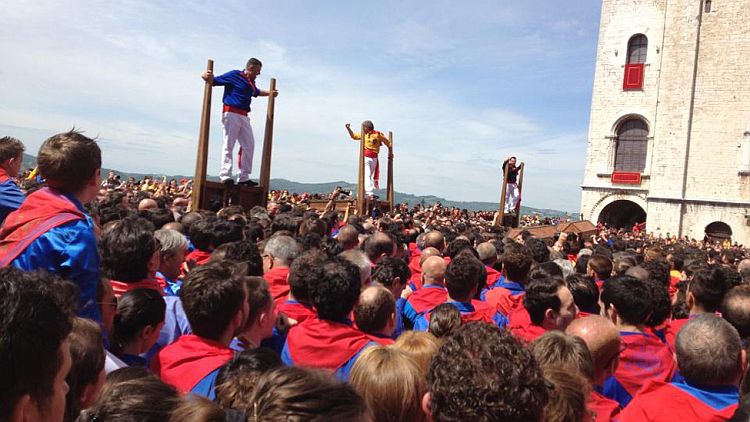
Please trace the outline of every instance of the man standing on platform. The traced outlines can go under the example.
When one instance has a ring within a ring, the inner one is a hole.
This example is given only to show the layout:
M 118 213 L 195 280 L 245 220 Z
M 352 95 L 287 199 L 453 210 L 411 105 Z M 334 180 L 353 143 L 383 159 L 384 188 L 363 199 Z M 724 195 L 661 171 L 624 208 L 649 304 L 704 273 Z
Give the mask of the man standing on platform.
M 367 120 L 362 123 L 364 130 L 364 156 L 366 173 L 365 178 L 365 193 L 371 199 L 376 199 L 374 193 L 374 189 L 379 189 L 379 167 L 378 156 L 381 144 L 385 144 L 389 149 L 389 158 L 392 157 L 391 144 L 390 140 L 381 132 L 374 130 L 374 125 L 372 121 Z M 353 132 L 348 122 L 345 126 L 350 136 L 354 140 L 358 140 L 362 139 L 362 134 Z
M 520 168 L 516 166 L 517 160 L 514 156 L 508 158 L 503 162 L 502 169 L 504 174 L 507 167 L 507 174 L 505 198 L 504 213 L 507 214 L 516 212 L 516 208 L 520 199 L 520 194 L 517 183 L 518 176 Z
M 223 183 L 234 184 L 234 180 L 232 176 L 232 153 L 236 141 L 240 144 L 238 163 L 239 171 L 238 185 L 257 186 L 256 182 L 250 180 L 250 176 L 255 143 L 252 129 L 248 115 L 250 110 L 251 97 L 268 96 L 272 93 L 257 88 L 255 82 L 257 76 L 261 73 L 262 64 L 257 58 L 250 58 L 244 70 L 233 70 L 216 77 L 208 70 L 202 74 L 202 78 L 214 86 L 224 86 L 222 119 L 223 129 L 222 163 L 220 178 Z M 273 91 L 274 97 L 278 95 L 278 91 Z

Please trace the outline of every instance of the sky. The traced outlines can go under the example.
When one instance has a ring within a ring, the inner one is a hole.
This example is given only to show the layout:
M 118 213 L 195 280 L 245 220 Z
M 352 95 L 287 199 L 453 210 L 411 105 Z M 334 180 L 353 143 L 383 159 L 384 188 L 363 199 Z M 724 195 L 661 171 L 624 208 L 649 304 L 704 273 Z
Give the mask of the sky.
M 267 88 L 271 77 L 277 80 L 271 176 L 302 182 L 357 181 L 358 143 L 350 141 L 343 124 L 372 120 L 377 130 L 394 132 L 394 186 L 399 192 L 439 196 L 453 200 L 498 202 L 502 160 L 512 154 L 525 163 L 523 205 L 572 211 L 579 210 L 599 22 L 600 0 L 500 2 L 495 0 L 447 1 L 289 1 L 285 0 L 201 2 L 35 0 L 31 2 L 0 0 L 4 17 L 0 37 L 0 136 L 18 136 L 33 155 L 47 136 L 76 127 L 99 139 L 105 167 L 140 173 L 190 174 L 194 172 L 204 84 L 200 77 L 209 57 L 215 61 L 215 74 L 242 68 L 249 57 L 258 57 L 264 64 L 257 86 Z M 213 95 L 208 174 L 218 174 L 221 148 L 221 87 L 216 87 Z M 251 115 L 256 141 L 253 177 L 258 176 L 268 99 L 255 98 Z

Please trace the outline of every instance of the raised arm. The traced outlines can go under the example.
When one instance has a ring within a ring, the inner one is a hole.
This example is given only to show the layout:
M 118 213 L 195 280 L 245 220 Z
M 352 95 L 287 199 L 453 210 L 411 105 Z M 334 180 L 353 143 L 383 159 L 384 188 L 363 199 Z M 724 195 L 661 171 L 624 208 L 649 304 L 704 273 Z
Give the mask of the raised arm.
M 347 124 L 346 122 L 345 127 L 349 134 L 352 140 L 359 140 L 360 138 L 359 134 L 356 133 L 352 131 L 351 126 L 348 122 Z

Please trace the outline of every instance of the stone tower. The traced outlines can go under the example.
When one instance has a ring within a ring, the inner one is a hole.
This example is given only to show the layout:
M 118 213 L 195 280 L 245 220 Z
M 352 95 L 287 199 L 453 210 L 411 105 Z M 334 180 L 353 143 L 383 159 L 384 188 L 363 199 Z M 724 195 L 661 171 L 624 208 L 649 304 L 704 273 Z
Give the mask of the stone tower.
M 731 239 L 750 246 L 750 77 L 750 0 L 603 0 L 592 101 L 586 165 L 582 189 L 581 211 L 584 218 L 627 227 L 646 220 L 648 232 L 702 238 L 707 234 L 719 237 L 731 235 Z

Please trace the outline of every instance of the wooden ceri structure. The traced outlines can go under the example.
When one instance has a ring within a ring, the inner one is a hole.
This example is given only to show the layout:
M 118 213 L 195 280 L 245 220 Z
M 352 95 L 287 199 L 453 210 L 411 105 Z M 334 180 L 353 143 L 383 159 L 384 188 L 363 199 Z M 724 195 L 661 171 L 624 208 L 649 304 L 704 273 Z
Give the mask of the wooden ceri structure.
M 386 194 L 386 200 L 372 200 L 366 197 L 365 190 L 365 127 L 363 123 L 360 129 L 360 144 L 359 165 L 357 189 L 356 214 L 361 216 L 368 215 L 375 207 L 382 212 L 388 212 L 394 209 L 393 170 L 393 136 L 392 131 L 388 131 L 388 138 L 391 144 L 391 148 L 388 155 Z
M 524 167 L 525 167 L 523 162 L 521 162 L 518 167 L 519 171 L 517 182 L 519 198 L 517 205 L 513 213 L 509 214 L 505 214 L 505 206 L 507 185 L 509 166 L 506 165 L 503 174 L 503 180 L 501 188 L 500 202 L 499 211 L 493 223 L 495 226 L 514 227 L 518 227 L 520 223 L 520 215 L 522 195 L 522 191 Z
M 212 88 L 212 82 L 205 83 L 196 165 L 192 195 L 192 209 L 211 209 L 215 210 L 230 205 L 240 205 L 247 210 L 257 205 L 266 206 L 270 186 L 270 178 L 275 100 L 273 93 L 276 88 L 276 79 L 271 77 L 270 82 L 267 113 L 266 118 L 259 182 L 258 186 L 227 185 L 223 183 L 206 181 L 209 140 Z M 214 60 L 208 59 L 207 70 L 213 72 Z

